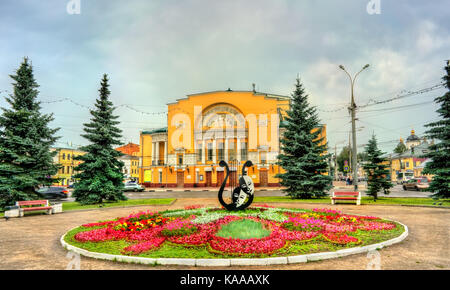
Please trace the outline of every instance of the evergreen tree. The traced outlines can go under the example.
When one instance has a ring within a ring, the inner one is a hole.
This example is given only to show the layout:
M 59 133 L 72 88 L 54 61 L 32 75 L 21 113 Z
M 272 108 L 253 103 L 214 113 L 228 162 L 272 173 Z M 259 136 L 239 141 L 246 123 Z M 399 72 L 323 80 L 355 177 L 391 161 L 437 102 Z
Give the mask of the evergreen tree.
M 103 203 L 103 200 L 114 201 L 127 199 L 123 193 L 123 179 L 122 168 L 125 164 L 116 158 L 124 155 L 112 147 L 115 145 L 120 145 L 121 131 L 117 126 L 120 122 L 115 120 L 119 117 L 113 115 L 114 108 L 112 103 L 109 99 L 110 92 L 107 75 L 104 74 L 99 91 L 100 97 L 96 100 L 95 109 L 90 111 L 92 117 L 90 123 L 84 124 L 84 132 L 83 137 L 90 141 L 89 145 L 79 148 L 87 153 L 84 155 L 77 156 L 73 159 L 84 161 L 73 170 L 80 172 L 73 177 L 77 180 L 73 194 L 77 201 L 83 204 L 92 204 Z
M 332 177 L 325 175 L 328 167 L 327 161 L 328 155 L 326 152 L 327 144 L 321 144 L 324 138 L 320 138 L 321 128 L 315 107 L 311 107 L 308 103 L 308 98 L 299 79 L 297 78 L 295 90 L 292 94 L 290 108 L 285 119 L 281 125 L 286 128 L 283 138 L 281 138 L 281 148 L 283 153 L 278 156 L 279 161 L 278 164 L 287 172 L 275 175 L 281 179 L 281 184 L 286 187 L 287 194 L 293 198 L 304 198 L 321 197 L 327 195 L 327 191 L 332 187 Z
M 346 160 L 350 166 L 350 156 L 351 150 L 350 146 L 346 146 L 344 147 L 343 147 L 337 158 L 337 160 L 339 171 L 344 172 L 344 168 L 345 162 Z
M 407 148 L 405 144 L 404 144 L 402 140 L 398 143 L 398 144 L 394 150 L 394 153 L 400 154 L 405 153 L 403 152 L 407 151 Z
M 388 180 L 389 172 L 389 164 L 387 159 L 381 156 L 385 153 L 378 149 L 377 142 L 374 134 L 365 148 L 365 152 L 367 155 L 367 162 L 363 165 L 363 169 L 366 171 L 368 178 L 368 186 L 367 191 L 368 195 L 373 196 L 375 201 L 378 197 L 378 192 L 381 190 L 388 194 L 390 189 L 394 185 Z
M 444 95 L 435 99 L 436 102 L 441 104 L 440 108 L 436 111 L 443 119 L 428 124 L 424 126 L 431 128 L 425 132 L 428 138 L 436 139 L 439 141 L 429 146 L 430 152 L 425 156 L 432 159 L 427 163 L 423 171 L 424 174 L 434 174 L 430 185 L 429 190 L 434 193 L 431 197 L 436 198 L 450 198 L 450 63 L 448 60 L 445 69 L 447 74 L 443 78 L 443 79 L 448 90 Z
M 57 173 L 58 165 L 53 164 L 53 157 L 58 153 L 49 149 L 59 137 L 53 136 L 60 128 L 52 129 L 47 125 L 54 119 L 52 114 L 40 114 L 41 105 L 37 100 L 39 86 L 35 80 L 31 63 L 25 58 L 15 75 L 9 75 L 13 80 L 13 92 L 6 100 L 12 108 L 2 108 L 3 113 L 0 117 L 0 208 L 13 204 L 17 201 L 36 199 L 35 189 L 42 185 L 50 185 L 55 181 L 50 177 Z

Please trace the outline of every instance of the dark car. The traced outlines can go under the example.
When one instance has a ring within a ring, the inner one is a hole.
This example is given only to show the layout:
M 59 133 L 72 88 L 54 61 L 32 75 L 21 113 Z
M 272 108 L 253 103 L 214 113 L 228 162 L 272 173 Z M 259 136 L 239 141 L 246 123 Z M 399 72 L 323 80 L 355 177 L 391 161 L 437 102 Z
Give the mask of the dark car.
M 63 199 L 68 198 L 69 194 L 69 192 L 66 188 L 62 187 L 44 187 L 37 190 L 36 191 L 37 194 L 43 198 L 48 199 Z
M 429 187 L 429 182 L 428 178 L 424 177 L 420 177 L 418 178 L 413 178 L 407 181 L 403 184 L 403 189 L 406 190 L 418 190 L 416 191 L 427 190 Z

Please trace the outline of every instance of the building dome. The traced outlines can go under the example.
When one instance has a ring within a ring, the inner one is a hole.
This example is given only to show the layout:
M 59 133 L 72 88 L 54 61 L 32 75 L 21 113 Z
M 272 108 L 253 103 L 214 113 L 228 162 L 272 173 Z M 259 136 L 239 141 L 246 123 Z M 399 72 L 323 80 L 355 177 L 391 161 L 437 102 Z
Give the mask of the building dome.
M 420 139 L 416 134 L 415 136 L 415 131 L 413 130 L 411 130 L 411 134 L 408 138 L 407 136 L 407 142 L 416 141 L 420 141 Z

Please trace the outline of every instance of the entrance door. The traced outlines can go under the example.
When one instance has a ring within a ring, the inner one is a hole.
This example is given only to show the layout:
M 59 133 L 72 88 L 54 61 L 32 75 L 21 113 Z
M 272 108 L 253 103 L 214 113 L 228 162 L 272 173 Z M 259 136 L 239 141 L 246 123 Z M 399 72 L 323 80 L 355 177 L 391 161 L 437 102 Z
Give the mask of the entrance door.
M 177 187 L 181 188 L 184 187 L 184 171 L 179 171 L 181 172 L 177 172 Z
M 230 171 L 228 184 L 229 184 L 230 187 L 235 188 L 237 185 L 238 187 L 237 176 L 237 172 L 235 171 Z
M 205 172 L 206 174 L 206 187 L 211 187 L 212 185 L 212 180 L 211 171 L 207 171 Z
M 222 171 L 217 171 L 217 185 L 219 188 L 222 184 L 224 180 L 224 172 Z
M 268 185 L 268 171 L 266 170 L 261 170 L 260 173 L 260 187 L 267 187 Z

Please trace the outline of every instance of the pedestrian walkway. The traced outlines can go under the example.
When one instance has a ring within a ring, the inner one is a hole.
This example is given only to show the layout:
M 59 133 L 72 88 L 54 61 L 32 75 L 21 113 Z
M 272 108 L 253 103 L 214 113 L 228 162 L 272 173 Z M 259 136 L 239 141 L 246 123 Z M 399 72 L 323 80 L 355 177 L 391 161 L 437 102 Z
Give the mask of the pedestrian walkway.
M 200 204 L 206 206 L 220 206 L 216 198 L 193 199 L 189 198 L 180 198 L 174 204 L 161 206 L 147 206 L 128 208 L 109 208 L 86 211 L 76 211 L 53 215 L 26 216 L 20 219 L 0 220 L 0 269 L 5 270 L 34 269 L 49 270 L 66 269 L 70 261 L 67 257 L 67 252 L 61 245 L 59 241 L 61 236 L 70 229 L 85 223 L 111 219 L 138 211 L 176 209 L 195 204 Z M 343 204 L 341 205 L 327 205 L 328 208 L 342 211 L 349 214 L 370 215 L 377 216 L 402 222 L 408 226 L 411 234 L 401 243 L 380 250 L 382 269 L 450 269 L 450 259 L 448 253 L 450 211 L 446 209 L 391 206 L 376 206 Z M 367 254 L 358 254 L 337 259 L 320 261 L 300 264 L 268 266 L 223 267 L 224 270 L 261 269 L 276 270 L 287 269 L 294 270 L 317 269 L 353 269 L 357 270 L 366 269 L 368 262 Z M 100 270 L 111 269 L 199 269 L 194 267 L 172 266 L 160 266 L 152 267 L 145 265 L 121 263 L 81 257 L 81 270 L 92 269 Z M 285 207 L 314 209 L 317 204 L 282 203 L 273 205 Z
M 218 191 L 220 187 L 194 187 L 192 188 L 146 188 L 145 191 L 150 192 L 218 192 Z M 256 192 L 257 191 L 280 191 L 284 189 L 283 187 L 255 187 Z M 231 187 L 227 186 L 226 188 L 227 190 Z

